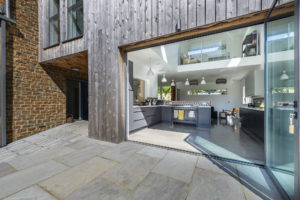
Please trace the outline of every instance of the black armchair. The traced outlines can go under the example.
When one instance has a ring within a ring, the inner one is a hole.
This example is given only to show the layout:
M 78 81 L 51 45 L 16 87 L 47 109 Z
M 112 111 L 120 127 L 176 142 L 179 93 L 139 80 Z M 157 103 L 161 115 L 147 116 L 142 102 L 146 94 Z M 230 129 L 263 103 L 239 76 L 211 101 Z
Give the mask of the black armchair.
M 218 117 L 218 112 L 214 110 L 214 108 L 212 105 L 211 110 L 211 118 L 217 119 Z

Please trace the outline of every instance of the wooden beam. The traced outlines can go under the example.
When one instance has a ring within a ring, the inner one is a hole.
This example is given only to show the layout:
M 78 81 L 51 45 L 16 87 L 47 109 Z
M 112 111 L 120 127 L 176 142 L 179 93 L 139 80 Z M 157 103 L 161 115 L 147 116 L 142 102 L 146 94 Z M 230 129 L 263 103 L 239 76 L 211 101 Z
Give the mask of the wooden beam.
M 174 41 L 182 40 L 185 38 L 194 37 L 200 35 L 207 34 L 211 32 L 215 32 L 234 27 L 237 27 L 246 24 L 263 21 L 265 19 L 268 10 L 265 11 L 253 13 L 245 16 L 231 19 L 220 22 L 202 26 L 188 31 L 183 31 L 179 33 L 175 33 L 160 37 L 149 40 L 139 42 L 127 45 L 120 46 L 121 51 L 129 51 L 137 49 L 144 48 L 161 44 L 168 43 Z M 294 2 L 282 6 L 276 7 L 273 12 L 271 17 L 279 16 L 295 12 L 294 11 Z
M 79 68 L 79 72 L 83 73 L 88 74 L 88 53 L 89 52 L 86 51 L 82 52 L 66 56 L 55 59 L 49 60 L 41 63 L 42 65 L 59 67 L 64 68 L 70 70 L 74 67 L 77 68 Z

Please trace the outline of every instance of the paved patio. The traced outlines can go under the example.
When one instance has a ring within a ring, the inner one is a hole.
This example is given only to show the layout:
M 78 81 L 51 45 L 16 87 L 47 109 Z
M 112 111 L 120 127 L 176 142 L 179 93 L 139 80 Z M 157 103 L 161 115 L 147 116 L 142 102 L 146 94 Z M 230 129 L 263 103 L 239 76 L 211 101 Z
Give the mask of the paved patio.
M 72 124 L 67 124 L 15 142 L 0 150 L 0 199 L 6 200 L 31 199 L 43 199 L 47 200 L 58 199 L 66 199 L 70 200 L 77 199 L 113 199 L 170 199 L 174 200 L 181 199 L 195 200 L 202 199 L 206 200 L 211 199 L 233 200 L 242 199 L 248 200 L 261 199 L 282 199 L 266 174 L 264 169 L 250 166 L 246 166 L 214 160 L 210 160 L 205 157 L 142 145 L 130 142 L 124 142 L 118 145 L 87 138 L 87 122 L 77 122 Z

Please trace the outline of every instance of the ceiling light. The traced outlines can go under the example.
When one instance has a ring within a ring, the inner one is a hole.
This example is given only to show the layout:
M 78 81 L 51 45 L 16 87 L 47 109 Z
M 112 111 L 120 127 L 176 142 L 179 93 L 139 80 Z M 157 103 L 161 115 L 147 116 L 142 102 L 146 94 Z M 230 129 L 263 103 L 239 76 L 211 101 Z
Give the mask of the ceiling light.
M 147 73 L 148 76 L 153 76 L 154 74 L 154 73 L 151 68 L 152 67 L 150 67 Z
M 147 74 L 149 76 L 153 76 L 154 74 L 153 70 L 152 72 L 151 58 L 150 57 L 149 62 L 150 66 L 148 71 Z
M 72 67 L 71 70 L 75 71 L 79 71 L 81 69 L 77 67 Z
M 171 86 L 176 86 L 174 79 L 173 81 L 172 79 Z
M 206 84 L 205 77 L 202 77 L 201 85 L 205 85 Z
M 189 86 L 190 84 L 188 77 L 185 82 L 185 86 Z
M 165 76 L 165 74 L 163 74 L 163 77 L 161 81 L 162 82 L 164 83 L 168 81 L 167 80 Z
M 283 70 L 281 76 L 280 75 L 280 80 L 288 80 L 289 78 L 289 76 L 287 75 L 285 70 Z

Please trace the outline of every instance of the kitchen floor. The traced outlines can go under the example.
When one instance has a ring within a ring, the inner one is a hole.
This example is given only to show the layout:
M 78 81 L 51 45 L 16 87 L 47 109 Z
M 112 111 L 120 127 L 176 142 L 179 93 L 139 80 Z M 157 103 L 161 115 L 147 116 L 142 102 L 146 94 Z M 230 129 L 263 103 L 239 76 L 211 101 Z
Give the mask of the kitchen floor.
M 229 159 L 251 163 L 262 164 L 264 163 L 264 143 L 246 133 L 241 129 L 241 125 L 238 119 L 224 120 L 218 120 L 216 119 L 212 121 L 212 127 L 209 129 L 204 129 L 198 128 L 192 125 L 177 124 L 171 125 L 164 123 L 157 124 L 149 128 L 144 128 L 129 135 L 129 140 L 162 146 L 194 152 L 207 154 Z
M 190 200 L 197 199 L 222 199 L 226 200 L 239 199 L 245 200 L 256 199 L 282 199 L 280 195 L 266 173 L 266 169 L 217 160 L 205 157 L 143 145 L 132 142 L 126 142 L 115 144 L 100 141 L 88 138 L 88 122 L 76 122 L 71 124 L 66 124 L 50 130 L 20 140 L 0 149 L 0 199 L 6 200 L 37 199 L 53 200 L 58 199 L 79 200 L 114 199 L 186 199 Z

